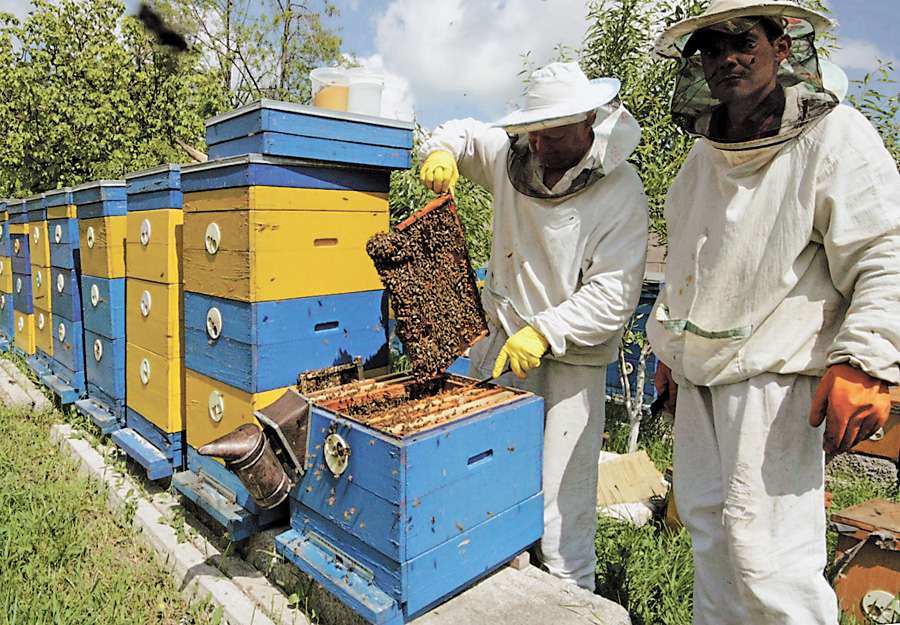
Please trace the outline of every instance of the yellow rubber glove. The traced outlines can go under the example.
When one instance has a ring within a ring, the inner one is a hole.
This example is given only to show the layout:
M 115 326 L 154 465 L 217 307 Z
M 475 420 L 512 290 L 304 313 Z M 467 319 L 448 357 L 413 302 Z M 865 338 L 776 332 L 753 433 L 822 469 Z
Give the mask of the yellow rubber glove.
M 542 357 L 546 352 L 549 346 L 548 342 L 540 333 L 530 326 L 527 326 L 507 339 L 496 360 L 492 374 L 495 378 L 501 375 L 508 359 L 512 371 L 516 376 L 523 379 L 528 377 L 527 372 L 539 366 Z
M 455 185 L 459 178 L 458 166 L 452 154 L 445 150 L 439 150 L 430 154 L 423 163 L 420 172 L 420 179 L 423 186 L 441 195 L 453 192 Z
M 846 452 L 857 443 L 868 438 L 886 423 L 891 407 L 889 390 L 886 383 L 846 363 L 840 363 L 830 367 L 818 385 L 812 405 L 809 420 L 810 425 L 817 427 L 825 420 L 824 448 L 827 454 Z

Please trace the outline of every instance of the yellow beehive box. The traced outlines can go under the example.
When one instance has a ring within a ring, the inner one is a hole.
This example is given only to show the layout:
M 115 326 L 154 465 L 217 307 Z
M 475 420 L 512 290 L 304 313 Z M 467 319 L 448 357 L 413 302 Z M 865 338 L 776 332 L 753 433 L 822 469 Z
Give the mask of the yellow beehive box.
M 10 257 L 0 256 L 0 292 L 8 293 L 12 293 L 12 265 Z
M 44 266 L 32 264 L 31 269 L 32 295 L 34 308 L 51 311 L 51 292 L 52 284 L 51 271 L 49 266 Z
M 126 276 L 164 283 L 182 283 L 182 240 L 184 217 L 183 211 L 174 209 L 133 211 L 127 215 L 126 260 Z
M 17 348 L 26 354 L 31 355 L 35 353 L 34 315 L 20 312 L 14 309 L 14 343 Z
M 184 397 L 184 379 L 185 371 L 183 358 L 168 359 L 143 347 L 127 342 L 126 347 L 126 394 L 128 407 L 138 413 L 166 433 L 182 432 L 185 428 Z
M 34 319 L 35 347 L 39 349 L 49 356 L 53 356 L 54 332 L 54 327 L 52 315 L 49 310 L 44 310 L 36 306 L 34 310 Z
M 265 186 L 245 186 L 185 193 L 183 197 L 184 212 L 210 212 L 256 210 L 370 212 L 388 213 L 389 209 L 388 195 L 383 193 L 355 191 Z
M 48 226 L 46 221 L 39 221 L 28 224 L 31 239 L 29 243 L 30 247 L 30 257 L 32 265 L 50 266 L 50 257 L 48 231 Z
M 166 284 L 133 278 L 128 278 L 126 282 L 126 323 L 128 342 L 149 350 L 168 360 L 184 357 L 183 348 L 183 286 L 179 284 Z
M 257 211 L 243 211 L 186 213 L 184 230 L 184 284 L 187 291 L 247 302 L 269 301 L 381 289 L 382 284 L 365 248 L 368 240 L 374 233 L 389 230 L 388 214 L 383 212 Z
M 254 411 L 271 404 L 285 392 L 288 387 L 252 394 L 210 378 L 190 369 L 185 370 L 185 428 L 188 444 L 196 449 L 231 432 L 244 423 L 258 423 L 253 415 Z
M 127 215 L 117 215 L 91 218 L 79 220 L 79 240 L 82 271 L 84 275 L 106 278 L 125 278 L 125 245 L 127 221 Z
M 77 217 L 77 207 L 73 204 L 64 204 L 66 205 L 52 206 L 47 206 L 47 216 L 48 220 L 54 219 L 75 218 Z

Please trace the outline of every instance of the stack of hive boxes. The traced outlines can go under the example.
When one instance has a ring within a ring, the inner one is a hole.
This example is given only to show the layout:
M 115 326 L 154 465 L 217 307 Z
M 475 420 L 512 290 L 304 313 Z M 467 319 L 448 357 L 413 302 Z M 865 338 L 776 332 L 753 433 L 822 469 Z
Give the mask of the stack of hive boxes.
M 364 248 L 370 235 L 389 229 L 388 200 L 390 169 L 409 167 L 413 127 L 409 123 L 334 114 L 330 111 L 264 100 L 206 122 L 210 158 L 219 160 L 183 167 L 184 227 L 185 331 L 187 469 L 174 477 L 174 485 L 224 526 L 231 540 L 238 540 L 286 514 L 284 507 L 268 511 L 258 508 L 239 480 L 220 463 L 195 451 L 246 423 L 256 423 L 253 412 L 272 403 L 297 382 L 298 374 L 358 362 L 369 376 L 387 371 L 386 304 L 381 282 Z M 236 149 L 271 153 L 234 155 Z M 271 155 L 273 145 L 282 147 L 277 158 Z
M 178 165 L 165 165 L 126 176 L 127 204 L 126 235 L 126 427 L 112 433 L 113 441 L 146 469 L 149 478 L 154 480 L 171 475 L 183 466 L 184 406 L 183 285 L 182 274 L 182 241 L 183 219 L 180 169 Z
M 82 308 L 80 282 L 80 256 L 76 210 L 71 189 L 66 188 L 46 193 L 47 231 L 49 240 L 50 294 L 51 307 L 54 319 L 53 340 L 53 360 L 50 365 L 51 373 L 42 378 L 42 382 L 55 393 L 63 405 L 72 404 L 82 396 L 86 390 L 84 353 L 84 340 L 82 328 Z
M 27 364 L 38 379 L 50 373 L 50 366 L 53 355 L 53 342 L 54 334 L 52 313 L 50 267 L 46 203 L 44 194 L 26 199 L 26 208 L 28 216 L 28 224 L 31 271 L 31 286 L 35 332 L 35 353 L 27 358 Z
M 14 315 L 14 351 L 20 355 L 30 356 L 35 353 L 34 319 L 31 289 L 31 266 L 29 246 L 28 217 L 25 200 L 10 200 L 7 204 L 12 251 L 12 280 Z
M 14 335 L 14 330 L 12 290 L 12 264 L 11 259 L 12 249 L 7 208 L 7 200 L 0 202 L 0 351 L 9 351 Z
M 123 426 L 125 421 L 125 250 L 127 206 L 125 180 L 91 182 L 73 189 L 73 195 L 78 221 L 80 254 L 82 269 L 82 306 L 87 392 L 87 398 L 76 402 L 77 408 L 97 425 L 103 433 L 109 433 Z

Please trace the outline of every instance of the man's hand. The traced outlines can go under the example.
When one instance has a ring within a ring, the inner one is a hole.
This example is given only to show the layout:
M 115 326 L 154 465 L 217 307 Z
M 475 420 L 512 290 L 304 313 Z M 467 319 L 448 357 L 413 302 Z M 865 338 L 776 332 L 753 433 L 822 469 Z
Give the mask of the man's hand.
M 452 154 L 445 150 L 437 150 L 429 155 L 424 162 L 420 171 L 420 180 L 424 187 L 441 195 L 453 192 L 455 185 L 459 178 L 458 166 Z
M 539 366 L 542 357 L 547 350 L 549 343 L 540 333 L 530 326 L 527 326 L 507 339 L 496 360 L 492 374 L 494 378 L 499 377 L 502 373 L 508 359 L 512 372 L 518 377 L 523 379 L 528 377 L 527 372 Z
M 661 361 L 657 361 L 657 366 L 654 377 L 654 381 L 658 398 L 663 399 L 662 406 L 669 414 L 675 416 L 678 387 L 672 375 L 671 369 Z
M 890 394 L 886 383 L 846 363 L 840 363 L 830 367 L 818 385 L 812 405 L 809 420 L 810 425 L 817 427 L 825 420 L 824 449 L 827 454 L 846 452 L 857 443 L 868 438 L 886 423 L 891 409 Z

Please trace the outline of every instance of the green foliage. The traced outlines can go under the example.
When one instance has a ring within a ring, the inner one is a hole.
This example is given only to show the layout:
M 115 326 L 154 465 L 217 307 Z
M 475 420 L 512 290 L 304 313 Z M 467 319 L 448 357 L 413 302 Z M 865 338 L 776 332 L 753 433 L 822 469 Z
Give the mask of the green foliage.
M 176 138 L 197 146 L 203 136 L 202 98 L 204 91 L 204 75 L 192 72 L 197 53 L 174 57 L 154 44 L 134 18 L 124 16 L 124 4 L 119 0 L 63 0 L 57 3 L 46 0 L 35 0 L 33 11 L 21 25 L 13 16 L 0 17 L 0 58 L 5 70 L 0 75 L 0 126 L 5 135 L 5 149 L 0 155 L 0 194 L 19 197 L 51 189 L 106 178 L 121 178 L 125 173 L 184 158 Z
M 668 0 L 602 0 L 588 4 L 588 30 L 581 54 L 581 65 L 589 77 L 613 76 L 622 82 L 620 99 L 642 127 L 641 143 L 629 160 L 642 178 L 650 205 L 651 229 L 664 244 L 666 236 L 663 208 L 665 195 L 694 141 L 672 122 L 669 104 L 678 63 L 653 58 L 650 52 L 661 25 L 666 26 L 699 12 L 706 4 L 705 0 L 690 0 L 683 2 Z
M 862 81 L 851 81 L 861 86 L 860 92 L 848 95 L 847 100 L 871 121 L 883 139 L 887 148 L 896 162 L 900 165 L 900 113 L 900 93 L 897 88 L 897 81 L 893 78 L 895 69 L 892 63 L 883 63 L 875 70 L 867 74 Z M 889 90 L 895 92 L 891 96 Z
M 461 177 L 455 188 L 454 198 L 472 266 L 476 269 L 485 265 L 490 255 L 491 223 L 492 218 L 491 195 L 482 187 L 465 178 Z M 419 177 L 420 168 L 416 156 L 421 145 L 426 139 L 423 128 L 419 127 L 415 135 L 413 153 L 413 166 L 408 170 L 396 171 L 392 173 L 390 187 L 390 219 L 393 227 L 422 208 L 437 195 L 422 186 Z
M 252 0 L 169 0 L 159 3 L 161 13 L 174 21 L 193 47 L 201 52 L 201 67 L 215 76 L 223 93 L 227 94 L 230 107 L 237 107 L 257 99 L 266 98 L 307 104 L 311 98 L 308 74 L 314 67 L 339 63 L 344 60 L 340 50 L 342 39 L 322 24 L 322 16 L 332 17 L 340 13 L 330 0 L 267 0 L 263 2 Z
M 685 529 L 673 533 L 655 520 L 639 528 L 631 523 L 601 517 L 595 541 L 598 558 L 597 579 L 597 593 L 620 604 L 627 609 L 634 625 L 683 625 L 691 622 L 694 571 L 690 537 Z

